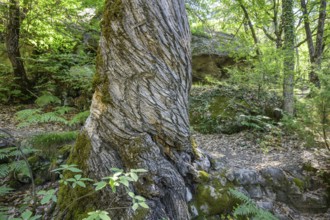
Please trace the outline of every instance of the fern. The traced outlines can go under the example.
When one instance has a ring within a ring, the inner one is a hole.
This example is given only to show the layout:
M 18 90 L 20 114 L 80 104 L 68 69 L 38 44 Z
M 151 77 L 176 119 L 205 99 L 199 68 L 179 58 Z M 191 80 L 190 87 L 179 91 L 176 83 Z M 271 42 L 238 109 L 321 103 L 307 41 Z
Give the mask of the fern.
M 69 124 L 70 126 L 78 124 L 84 123 L 88 117 L 90 113 L 90 111 L 83 111 L 85 112 L 81 112 L 75 115 L 69 122 Z
M 16 149 L 10 152 L 9 155 L 9 156 L 13 156 L 18 157 L 22 156 L 22 152 L 24 155 L 26 155 L 37 152 L 39 150 L 34 149 L 31 147 L 22 147 L 22 150 L 21 148 L 22 151 L 20 151 Z
M 7 158 L 11 156 L 10 153 L 12 153 L 12 152 L 17 150 L 17 148 L 15 147 L 8 147 L 10 148 L 6 148 L 0 149 L 0 160 Z
M 57 112 L 53 112 L 41 113 L 41 111 L 40 110 L 36 111 L 32 111 L 30 112 L 27 110 L 23 110 L 23 111 L 27 111 L 22 113 L 23 114 L 25 118 L 21 117 L 22 116 L 21 111 L 17 113 L 16 112 L 17 118 L 20 122 L 18 125 L 18 127 L 24 127 L 36 124 L 43 123 L 57 122 L 59 123 L 66 124 L 68 123 L 66 119 L 60 116 Z M 28 113 L 31 113 L 29 116 Z
M 9 175 L 9 174 L 13 172 L 17 174 L 18 173 L 22 174 L 25 176 L 30 176 L 28 168 L 25 161 L 23 160 L 17 160 L 19 161 L 15 161 L 8 163 L 4 164 L 0 164 L 0 178 L 4 178 Z
M 244 203 L 240 205 L 236 208 L 235 209 L 234 213 L 232 213 L 236 216 L 238 215 L 241 216 L 252 216 L 257 214 L 259 210 L 258 209 L 255 205 L 255 204 L 248 202 L 250 203 Z
M 6 207 L 0 206 L 0 219 L 8 219 L 8 217 L 9 217 L 7 213 L 8 213 L 9 209 L 10 208 Z
M 73 107 L 65 106 L 59 106 L 61 107 L 56 107 L 54 112 L 60 115 L 63 115 L 73 111 L 74 109 Z
M 241 201 L 241 202 L 248 203 L 253 202 L 250 198 L 241 192 L 237 190 L 233 189 L 230 189 L 229 191 L 232 196 L 237 199 Z
M 38 106 L 43 107 L 44 107 L 50 104 L 60 104 L 61 102 L 61 100 L 57 97 L 48 92 L 45 93 L 41 96 L 36 99 L 35 102 Z
M 278 220 L 276 217 L 269 212 L 257 206 L 254 201 L 244 194 L 236 190 L 232 189 L 228 190 L 232 196 L 242 202 L 239 206 L 235 208 L 234 212 L 234 216 L 244 216 L 249 217 L 253 220 Z
M 15 115 L 17 120 L 19 121 L 23 121 L 29 118 L 34 115 L 37 115 L 41 113 L 41 110 L 39 109 L 24 109 L 26 110 L 17 111 Z
M 7 164 L 0 164 L 0 178 L 3 178 L 7 176 L 10 172 L 10 166 Z
M 13 189 L 9 187 L 4 186 L 0 186 L 0 196 L 3 196 L 11 192 Z
M 20 161 L 15 161 L 9 164 L 10 170 L 10 171 L 15 173 L 19 173 L 25 176 L 30 176 L 29 171 L 29 170 L 25 161 L 23 160 L 18 160 Z
M 26 147 L 22 148 L 22 151 L 20 151 L 15 147 L 10 147 L 8 148 L 0 149 L 0 159 L 3 159 L 11 157 L 17 157 L 21 156 L 23 151 L 23 153 L 26 155 L 38 151 L 30 147 Z
M 20 111 L 16 113 L 16 118 L 19 122 L 18 126 L 19 128 L 26 127 L 32 125 L 46 123 L 60 123 L 64 125 L 68 125 L 70 126 L 82 123 L 86 120 L 89 115 L 89 111 L 87 111 L 81 112 L 75 115 L 71 120 L 67 120 L 64 116 L 68 113 L 74 110 L 74 108 L 66 106 L 61 106 L 63 107 L 57 107 L 54 111 L 43 113 L 41 109 L 28 109 Z
M 240 115 L 239 118 L 240 124 L 249 128 L 255 129 L 256 130 L 263 131 L 268 130 L 273 127 L 273 124 L 271 124 L 271 120 L 269 117 L 261 115 L 253 116 L 249 115 Z
M 7 163 L 0 164 L 0 178 L 3 178 L 7 176 L 12 172 L 19 173 L 29 176 L 28 168 L 24 160 L 18 160 Z M 19 158 L 23 155 L 22 154 L 23 151 L 24 155 L 27 155 L 36 152 L 36 150 L 32 148 L 28 147 L 22 148 L 22 152 L 19 150 L 15 147 L 10 147 L 8 148 L 0 149 L 0 159 L 15 158 Z

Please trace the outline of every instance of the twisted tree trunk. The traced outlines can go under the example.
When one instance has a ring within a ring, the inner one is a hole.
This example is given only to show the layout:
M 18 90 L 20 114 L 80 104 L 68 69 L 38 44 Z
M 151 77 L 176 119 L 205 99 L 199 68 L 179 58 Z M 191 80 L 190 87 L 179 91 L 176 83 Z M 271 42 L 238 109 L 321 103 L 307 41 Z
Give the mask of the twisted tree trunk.
M 125 169 L 138 168 L 143 168 L 149 171 L 134 186 L 135 193 L 146 197 L 150 208 L 141 214 L 133 213 L 130 208 L 122 209 L 111 209 L 115 207 L 127 207 L 127 200 L 117 194 L 113 195 L 109 192 L 87 201 L 88 205 L 78 201 L 80 210 L 86 211 L 92 202 L 94 209 L 101 209 L 109 211 L 113 219 L 190 219 L 187 203 L 186 194 L 195 171 L 192 165 L 194 158 L 190 138 L 188 112 L 188 95 L 191 84 L 190 31 L 183 0 L 107 0 L 102 25 L 102 34 L 97 61 L 97 73 L 94 80 L 95 92 L 93 97 L 90 116 L 87 121 L 70 158 L 69 162 L 78 164 L 90 177 L 99 178 L 109 176 L 111 167 L 121 167 Z M 68 191 L 61 189 L 59 205 L 65 208 L 65 195 Z M 75 219 L 74 213 L 67 213 L 66 219 Z

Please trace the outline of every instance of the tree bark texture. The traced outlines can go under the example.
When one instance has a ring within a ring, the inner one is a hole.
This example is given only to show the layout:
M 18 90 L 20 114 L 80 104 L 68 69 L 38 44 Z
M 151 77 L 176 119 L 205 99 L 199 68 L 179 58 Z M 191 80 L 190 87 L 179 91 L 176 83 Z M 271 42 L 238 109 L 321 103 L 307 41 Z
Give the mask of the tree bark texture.
M 188 113 L 188 98 L 191 82 L 190 31 L 183 0 L 107 0 L 102 23 L 102 33 L 97 61 L 97 72 L 94 82 L 95 90 L 91 107 L 91 114 L 86 123 L 82 132 L 86 134 L 91 143 L 90 152 L 86 160 L 85 169 L 88 175 L 97 179 L 110 175 L 110 168 L 115 167 L 127 169 L 136 168 L 143 168 L 148 170 L 133 187 L 134 192 L 145 197 L 150 208 L 144 215 L 139 217 L 134 214 L 131 208 L 121 209 L 110 209 L 116 207 L 128 207 L 127 199 L 116 194 L 107 193 L 98 198 L 98 208 L 110 212 L 112 219 L 173 219 L 178 220 L 190 218 L 186 198 L 187 188 L 196 172 L 192 164 L 194 157 L 190 137 Z M 71 158 L 81 158 L 77 145 Z
M 314 54 L 314 47 L 312 33 L 310 26 L 309 16 L 307 8 L 306 1 L 305 0 L 301 0 L 301 6 L 303 15 L 304 25 L 306 36 L 309 53 L 310 61 L 312 63 L 314 59 L 313 60 Z
M 284 45 L 283 49 L 284 55 L 284 62 L 283 64 L 284 68 L 283 73 L 284 77 L 283 86 L 283 97 L 284 101 L 283 105 L 283 109 L 288 115 L 293 116 L 294 114 L 294 71 L 295 65 L 294 52 L 295 54 L 294 47 L 294 41 L 295 37 L 294 28 L 294 15 L 293 10 L 294 0 L 282 0 L 283 26 L 284 28 Z
M 326 18 L 326 9 L 327 1 L 325 0 L 320 0 L 319 13 L 318 23 L 317 28 L 317 33 L 315 41 L 315 48 L 314 46 L 311 28 L 310 27 L 309 16 L 307 8 L 307 5 L 305 0 L 301 0 L 301 7 L 303 12 L 304 20 L 304 24 L 307 41 L 309 53 L 310 61 L 312 69 L 310 73 L 309 74 L 309 78 L 310 82 L 314 84 L 315 86 L 320 87 L 320 82 L 319 78 L 317 74 L 317 70 L 320 70 L 323 51 L 323 46 L 324 38 L 323 40 L 325 22 Z
M 19 45 L 20 35 L 20 13 L 19 0 L 10 0 L 9 3 L 9 12 L 8 21 L 5 40 L 6 41 L 6 45 L 7 53 L 13 68 L 13 72 L 15 79 L 16 77 L 16 83 L 22 88 L 20 89 L 26 90 L 28 87 L 28 80 L 24 66 L 24 65 L 23 61 L 21 57 Z
M 322 0 L 320 1 L 319 12 L 319 16 L 318 20 L 317 33 L 315 47 L 314 57 L 317 68 L 318 69 L 320 69 L 321 65 L 321 61 L 323 52 L 324 32 L 325 23 L 326 19 L 326 12 L 327 2 L 326 0 Z

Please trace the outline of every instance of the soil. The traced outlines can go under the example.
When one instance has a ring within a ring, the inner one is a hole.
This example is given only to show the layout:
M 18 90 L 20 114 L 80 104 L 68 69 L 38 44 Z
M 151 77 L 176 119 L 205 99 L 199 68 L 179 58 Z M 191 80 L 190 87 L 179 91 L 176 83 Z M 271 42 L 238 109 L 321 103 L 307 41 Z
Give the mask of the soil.
M 329 161 L 330 157 L 330 152 L 325 148 L 320 148 L 316 146 L 308 148 L 304 147 L 305 143 L 301 141 L 295 136 L 282 136 L 279 142 L 270 144 L 266 147 L 262 147 L 256 140 L 261 140 L 265 134 L 261 133 L 254 133 L 251 138 L 251 130 L 230 135 L 220 134 L 212 134 L 208 135 L 200 134 L 193 134 L 200 148 L 209 153 L 215 160 L 220 161 L 227 167 L 236 168 L 249 168 L 257 170 L 260 170 L 266 167 L 277 167 L 288 171 L 292 168 L 302 167 L 305 164 L 310 164 L 315 168 L 319 169 L 330 170 L 330 165 Z

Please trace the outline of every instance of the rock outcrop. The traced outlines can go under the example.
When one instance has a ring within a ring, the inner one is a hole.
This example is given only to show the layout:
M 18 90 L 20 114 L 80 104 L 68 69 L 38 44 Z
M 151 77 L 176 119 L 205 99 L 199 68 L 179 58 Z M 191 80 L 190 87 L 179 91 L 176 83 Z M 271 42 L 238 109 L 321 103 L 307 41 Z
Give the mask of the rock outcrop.
M 225 215 L 232 212 L 238 199 L 230 195 L 229 189 L 235 189 L 241 192 L 253 200 L 257 206 L 273 213 L 278 219 L 285 220 L 293 219 L 306 220 L 314 219 L 323 220 L 330 219 L 330 168 L 327 162 L 330 157 L 329 152 L 325 149 L 310 149 L 298 148 L 291 143 L 292 148 L 287 147 L 286 152 L 282 152 L 273 149 L 268 153 L 261 153 L 250 141 L 245 141 L 244 147 L 238 145 L 243 141 L 242 136 L 228 136 L 220 135 L 221 137 L 215 135 L 207 137 L 197 135 L 196 139 L 203 149 L 212 154 L 214 170 L 209 173 L 202 173 L 201 183 L 196 185 L 196 195 L 191 204 L 191 212 L 195 215 L 195 219 L 219 219 L 221 215 Z M 234 144 L 233 139 L 239 139 Z M 290 143 L 286 139 L 284 143 Z M 230 141 L 233 145 L 229 145 Z
M 233 40 L 234 36 L 220 32 L 216 32 L 211 34 L 211 36 L 201 36 L 193 35 L 191 44 L 192 54 L 193 81 L 203 81 L 206 77 L 210 76 L 216 79 L 221 79 L 227 77 L 225 68 L 231 65 L 235 64 L 235 60 L 229 56 L 228 44 L 230 44 Z

